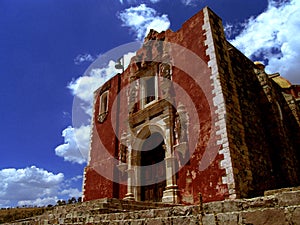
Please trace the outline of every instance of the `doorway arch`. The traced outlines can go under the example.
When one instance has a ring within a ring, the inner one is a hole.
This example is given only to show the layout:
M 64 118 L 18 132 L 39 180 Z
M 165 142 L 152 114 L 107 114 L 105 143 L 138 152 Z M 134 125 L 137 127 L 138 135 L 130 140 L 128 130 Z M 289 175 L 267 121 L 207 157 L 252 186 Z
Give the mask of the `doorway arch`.
M 141 170 L 140 172 L 141 186 L 141 190 L 140 195 L 142 201 L 148 201 L 161 202 L 163 197 L 163 192 L 166 186 L 166 177 L 165 154 L 164 139 L 160 133 L 156 132 L 150 134 L 142 144 L 142 148 L 140 152 L 140 166 Z
M 146 122 L 146 123 L 134 128 L 132 133 L 137 135 L 129 135 L 129 143 L 131 143 L 129 147 L 129 160 L 127 172 L 128 176 L 128 180 L 127 193 L 124 199 L 128 200 L 145 201 L 157 201 L 177 203 L 179 202 L 179 194 L 176 182 L 175 167 L 176 169 L 176 159 L 173 155 L 172 134 L 173 136 L 171 127 L 166 124 L 167 119 L 158 117 Z M 146 173 L 152 173 L 157 174 L 157 176 L 150 176 L 150 181 L 145 180 Z M 160 193 L 155 194 L 154 199 L 149 199 L 156 191 Z M 145 160 L 150 157 L 152 158 L 151 163 Z M 156 183 L 153 187 L 148 186 Z M 141 153 L 147 151 L 150 153 Z M 154 167 L 152 163 L 156 163 Z M 152 157 L 153 154 L 156 157 Z

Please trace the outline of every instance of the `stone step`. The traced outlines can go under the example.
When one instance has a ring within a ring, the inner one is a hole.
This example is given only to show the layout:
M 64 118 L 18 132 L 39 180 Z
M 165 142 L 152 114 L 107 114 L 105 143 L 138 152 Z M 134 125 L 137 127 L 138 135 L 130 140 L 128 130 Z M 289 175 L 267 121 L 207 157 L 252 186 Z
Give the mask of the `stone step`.
M 71 224 L 79 225 L 106 224 L 110 224 L 114 225 L 121 224 L 135 225 L 140 224 L 192 224 L 215 225 L 219 224 L 234 225 L 248 224 L 259 225 L 281 225 L 300 224 L 300 189 L 287 189 L 276 192 L 270 195 L 249 199 L 242 199 L 228 200 L 203 204 L 203 211 L 200 213 L 200 207 L 196 205 L 185 206 L 181 205 L 173 205 L 161 203 L 155 203 L 137 202 L 112 199 L 103 199 L 95 201 L 57 207 L 52 211 L 47 212 L 43 215 L 12 223 L 17 225 L 56 224 L 62 224 L 66 225 Z
M 201 219 L 197 216 L 179 216 L 175 217 L 166 217 L 156 218 L 136 219 L 130 219 L 126 220 L 126 224 L 143 225 L 145 224 L 150 225 L 169 225 L 173 224 L 186 225 L 197 225 L 201 224 L 199 223 Z M 105 224 L 109 225 L 114 224 L 125 224 L 124 221 L 125 220 L 116 220 L 112 221 L 106 220 L 106 222 L 105 220 L 98 222 L 99 221 L 95 221 L 93 224 L 101 225 Z
M 300 205 L 300 189 L 295 188 L 291 192 L 289 188 L 282 191 L 274 192 L 276 194 L 259 197 L 248 199 L 239 199 L 227 200 L 215 202 L 205 203 L 203 206 L 204 212 L 208 214 L 213 213 L 237 212 L 241 211 L 250 210 L 257 210 L 261 208 L 271 208 L 293 206 Z
M 68 205 L 56 207 L 53 209 L 52 214 L 67 214 L 74 211 L 76 209 L 77 214 L 78 213 L 82 212 L 86 213 L 89 212 L 93 213 L 97 212 L 100 214 L 113 212 L 119 212 L 132 211 L 149 209 L 154 208 L 160 208 L 165 207 L 176 206 L 173 204 L 146 202 L 139 202 L 122 200 L 114 199 L 101 199 L 99 200 L 91 201 L 87 202 L 74 204 L 72 205 Z
M 27 219 L 29 220 L 18 221 L 18 223 L 13 223 L 18 225 L 23 224 L 23 225 L 44 224 L 65 224 L 63 225 L 73 224 L 77 225 L 81 224 L 124 224 L 124 220 L 127 224 L 197 224 L 199 214 L 197 206 L 181 206 L 179 207 L 172 207 L 156 209 L 140 210 L 141 211 L 111 213 L 103 214 L 91 214 L 87 213 L 80 216 L 77 213 L 77 216 L 65 215 L 60 215 L 60 217 L 52 217 L 52 219 L 50 215 L 44 215 L 33 218 Z M 179 221 L 195 221 L 192 223 L 177 223 Z M 174 221 L 178 221 L 176 223 Z

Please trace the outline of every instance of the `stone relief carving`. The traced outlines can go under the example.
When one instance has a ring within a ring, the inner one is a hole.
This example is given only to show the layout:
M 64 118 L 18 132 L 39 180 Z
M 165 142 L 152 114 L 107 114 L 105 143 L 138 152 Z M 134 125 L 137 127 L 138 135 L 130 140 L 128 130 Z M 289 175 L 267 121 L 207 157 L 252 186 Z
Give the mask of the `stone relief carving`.
M 177 111 L 177 116 L 175 122 L 178 124 L 174 126 L 177 127 L 181 130 L 176 131 L 178 132 L 179 142 L 186 142 L 187 140 L 188 131 L 187 129 L 189 120 L 187 112 L 185 109 L 185 106 L 180 103 L 179 103 Z
M 159 67 L 160 72 L 160 76 L 164 78 L 171 79 L 171 66 L 169 64 L 165 63 L 161 63 Z
M 127 151 L 128 153 L 127 148 L 125 145 L 121 144 L 120 144 L 119 159 L 120 162 L 125 163 L 127 162 Z
M 109 112 L 104 112 L 98 115 L 98 122 L 102 123 L 106 120 L 108 113 Z
M 129 89 L 127 94 L 128 96 L 128 102 L 129 102 L 128 106 L 128 110 L 130 114 L 134 112 L 135 110 L 135 105 L 136 105 L 138 101 L 137 97 L 138 97 L 139 86 L 139 82 L 136 80 L 133 79 L 136 77 L 131 77 L 131 81 Z

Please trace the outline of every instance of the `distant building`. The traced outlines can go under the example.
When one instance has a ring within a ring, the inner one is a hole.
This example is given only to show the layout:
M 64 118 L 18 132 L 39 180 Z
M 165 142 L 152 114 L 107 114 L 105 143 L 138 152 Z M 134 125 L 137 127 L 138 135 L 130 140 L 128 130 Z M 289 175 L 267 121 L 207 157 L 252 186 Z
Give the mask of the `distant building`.
M 142 47 L 132 59 L 128 68 L 121 74 L 117 74 L 95 92 L 94 110 L 92 128 L 90 158 L 84 173 L 83 196 L 84 201 L 107 197 L 143 201 L 157 201 L 190 204 L 197 204 L 201 192 L 204 202 L 262 195 L 265 190 L 300 185 L 300 113 L 299 108 L 300 86 L 294 85 L 278 74 L 267 74 L 262 64 L 252 62 L 226 40 L 221 19 L 208 8 L 204 8 L 183 24 L 182 28 L 175 32 L 169 30 L 159 33 L 153 30 L 148 34 Z

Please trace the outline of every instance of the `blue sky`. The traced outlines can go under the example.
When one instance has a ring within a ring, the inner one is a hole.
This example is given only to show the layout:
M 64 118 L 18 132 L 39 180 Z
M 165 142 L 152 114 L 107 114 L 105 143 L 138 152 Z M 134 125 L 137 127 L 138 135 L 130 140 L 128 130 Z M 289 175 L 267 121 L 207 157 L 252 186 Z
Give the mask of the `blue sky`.
M 59 199 L 67 199 L 72 196 L 80 196 L 81 192 L 83 169 L 86 163 L 89 135 L 89 126 L 74 128 L 72 124 L 72 110 L 74 95 L 90 103 L 93 90 L 116 72 L 113 68 L 114 63 L 109 62 L 103 70 L 90 74 L 89 80 L 82 77 L 89 66 L 98 56 L 123 44 L 142 39 L 150 28 L 161 30 L 168 29 L 177 30 L 188 19 L 205 6 L 208 6 L 222 18 L 227 36 L 233 44 L 249 57 L 263 61 L 267 64 L 267 71 L 280 73 L 295 83 L 300 83 L 298 72 L 300 68 L 300 40 L 299 36 L 300 24 L 300 5 L 298 0 L 283 1 L 263 0 L 242 1 L 237 0 L 87 0 L 0 0 L 0 112 L 0 150 L 2 155 L 0 159 L 0 207 L 23 205 L 38 205 L 53 204 Z M 79 87 L 79 83 L 87 84 Z M 133 54 L 128 54 L 128 59 Z

